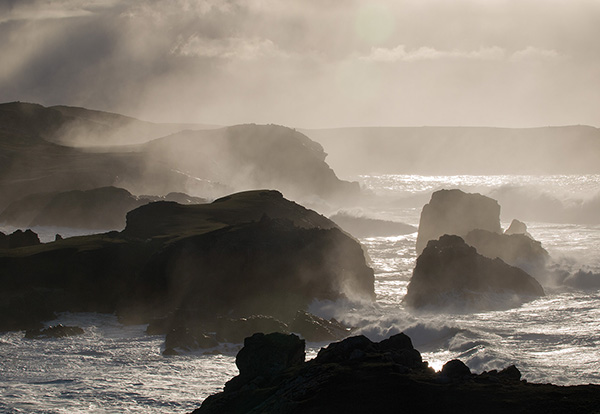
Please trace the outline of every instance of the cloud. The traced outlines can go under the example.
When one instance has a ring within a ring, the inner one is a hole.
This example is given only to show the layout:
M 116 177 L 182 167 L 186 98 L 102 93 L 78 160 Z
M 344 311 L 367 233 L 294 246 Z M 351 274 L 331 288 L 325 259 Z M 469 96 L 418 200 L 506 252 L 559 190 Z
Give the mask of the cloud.
M 210 39 L 194 34 L 186 39 L 182 39 L 172 48 L 171 53 L 188 57 L 220 58 L 225 59 L 251 60 L 269 57 L 287 57 L 288 55 L 277 47 L 270 39 L 233 37 Z
M 437 49 L 430 47 L 422 47 L 412 50 L 407 50 L 406 45 L 399 45 L 393 49 L 385 48 L 372 48 L 368 55 L 359 57 L 359 59 L 366 61 L 381 62 L 400 62 L 398 61 L 410 62 L 428 60 L 453 59 L 484 60 L 502 60 L 506 54 L 505 50 L 496 46 L 469 51 L 455 50 L 446 51 Z
M 562 57 L 556 50 L 550 49 L 541 49 L 530 46 L 526 48 L 518 51 L 512 54 L 510 58 L 511 61 L 537 60 L 554 60 L 559 59 Z
M 11 1 L 10 0 L 0 5 L 0 23 L 15 21 L 30 21 L 60 19 L 89 16 L 93 15 L 97 10 L 112 8 L 117 4 L 117 0 L 97 0 L 91 4 L 80 0 L 59 0 L 50 2 L 34 0 L 34 1 L 27 0 Z

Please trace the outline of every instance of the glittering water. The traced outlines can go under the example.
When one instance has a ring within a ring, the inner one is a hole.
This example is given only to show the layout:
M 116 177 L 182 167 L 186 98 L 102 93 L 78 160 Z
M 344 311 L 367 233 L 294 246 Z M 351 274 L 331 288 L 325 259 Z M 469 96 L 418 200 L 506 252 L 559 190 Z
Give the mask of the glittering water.
M 589 272 L 593 282 L 583 290 L 574 285 L 546 287 L 548 295 L 515 309 L 467 314 L 421 314 L 408 312 L 401 303 L 414 267 L 416 234 L 361 239 L 369 253 L 376 276 L 377 304 L 339 303 L 317 303 L 310 310 L 326 317 L 334 316 L 358 327 L 360 332 L 377 341 L 402 330 L 409 335 L 426 360 L 437 370 L 449 359 L 460 358 L 474 371 L 502 368 L 515 363 L 527 380 L 563 384 L 600 383 L 600 224 L 593 222 L 600 212 L 591 210 L 585 218 L 593 224 L 564 222 L 565 216 L 557 214 L 558 221 L 526 220 L 530 232 L 550 252 L 556 267 L 570 274 L 582 270 Z M 238 345 L 223 346 L 220 354 L 204 355 L 200 352 L 176 357 L 161 356 L 162 337 L 145 335 L 145 326 L 121 326 L 113 315 L 81 314 L 65 314 L 57 321 L 49 322 L 82 326 L 86 332 L 82 336 L 63 339 L 26 340 L 22 332 L 0 333 L 0 412 L 29 413 L 185 413 L 197 408 L 205 397 L 223 388 L 224 382 L 238 373 L 234 363 Z M 514 193 L 520 198 L 551 194 L 566 210 L 600 195 L 600 176 L 428 176 L 357 176 L 363 186 L 378 195 L 378 202 L 364 206 L 362 212 L 375 217 L 393 219 L 417 226 L 422 205 L 428 202 L 432 191 L 442 188 L 455 188 L 492 195 L 505 188 L 528 188 L 528 192 Z M 41 232 L 45 240 L 50 240 L 56 232 L 69 236 L 69 229 L 34 229 Z M 321 344 L 309 344 L 308 357 L 314 356 Z M 505 229 L 512 218 L 503 216 L 502 223 Z

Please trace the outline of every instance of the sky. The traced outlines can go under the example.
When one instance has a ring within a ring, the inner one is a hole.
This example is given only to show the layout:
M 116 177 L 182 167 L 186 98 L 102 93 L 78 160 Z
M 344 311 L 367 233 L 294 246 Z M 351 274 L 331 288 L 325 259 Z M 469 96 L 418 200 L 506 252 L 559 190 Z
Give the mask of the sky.
M 19 101 L 39 103 L 46 106 L 61 104 L 120 113 L 155 122 L 188 122 L 225 125 L 244 123 L 272 123 L 301 128 L 321 128 L 351 126 L 419 126 L 423 125 L 523 127 L 584 124 L 600 127 L 600 0 L 174 0 L 98 1 L 64 0 L 0 0 L 0 102 Z

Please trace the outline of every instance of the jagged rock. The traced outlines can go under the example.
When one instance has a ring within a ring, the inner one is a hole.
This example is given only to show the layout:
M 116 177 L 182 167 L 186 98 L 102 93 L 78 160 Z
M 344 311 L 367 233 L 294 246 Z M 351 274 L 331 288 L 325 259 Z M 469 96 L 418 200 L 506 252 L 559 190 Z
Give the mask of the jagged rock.
M 51 326 L 45 329 L 35 329 L 26 331 L 25 338 L 30 339 L 53 338 L 61 338 L 80 335 L 84 334 L 84 330 L 82 328 L 75 326 L 65 326 L 60 324 L 55 326 Z
M 430 241 L 418 259 L 405 297 L 403 301 L 406 306 L 419 309 L 423 308 L 459 310 L 484 309 L 515 306 L 525 300 L 545 295 L 543 289 L 537 281 L 523 270 L 506 264 L 500 258 L 492 259 L 478 254 L 475 248 L 466 244 L 460 236 L 444 235 L 438 240 Z
M 517 234 L 521 234 L 525 235 L 529 237 L 533 237 L 528 233 L 527 229 L 527 225 L 524 223 L 516 219 L 513 219 L 511 223 L 507 229 L 505 230 L 504 234 L 510 235 Z
M 420 358 L 419 351 L 412 349 L 411 339 L 401 334 L 378 343 L 371 342 L 365 337 L 349 338 L 337 344 L 332 344 L 315 359 L 302 363 L 300 358 L 293 364 L 275 363 L 275 370 L 267 360 L 261 365 L 262 358 L 270 356 L 269 349 L 259 345 L 252 349 L 246 346 L 239 352 L 252 368 L 239 366 L 241 374 L 227 383 L 223 392 L 208 397 L 193 414 L 250 413 L 311 413 L 322 414 L 336 412 L 353 413 L 378 412 L 411 412 L 420 413 L 443 412 L 472 413 L 487 412 L 493 413 L 518 412 L 536 413 L 593 412 L 600 409 L 600 386 L 593 385 L 570 387 L 560 387 L 548 384 L 531 384 L 520 380 L 520 373 L 516 367 L 511 366 L 499 372 L 493 371 L 475 375 L 462 362 L 455 360 L 445 365 L 443 372 L 436 373 L 424 363 L 414 362 L 413 366 L 402 365 L 392 355 L 398 352 L 413 351 Z M 299 355 L 301 350 L 294 348 L 293 355 Z M 287 358 L 277 358 L 278 362 Z
M 3 234 L 5 233 L 0 232 L 0 248 L 9 249 L 39 245 L 41 243 L 37 234 L 29 229 L 23 231 L 19 229 L 8 235 Z
M 518 267 L 535 276 L 539 275 L 543 275 L 546 270 L 546 266 L 550 259 L 548 252 L 542 247 L 541 243 L 522 233 L 508 234 L 501 234 L 478 229 L 470 232 L 464 238 L 465 242 L 476 248 L 478 253 L 490 258 L 500 258 L 507 264 Z
M 423 207 L 421 214 L 416 245 L 417 255 L 421 253 L 430 240 L 436 240 L 444 234 L 457 235 L 463 237 L 473 230 L 478 229 L 486 230 L 497 233 L 501 233 L 500 218 L 500 207 L 497 201 L 483 195 L 467 193 L 457 189 L 451 190 L 441 190 L 433 193 L 430 202 Z

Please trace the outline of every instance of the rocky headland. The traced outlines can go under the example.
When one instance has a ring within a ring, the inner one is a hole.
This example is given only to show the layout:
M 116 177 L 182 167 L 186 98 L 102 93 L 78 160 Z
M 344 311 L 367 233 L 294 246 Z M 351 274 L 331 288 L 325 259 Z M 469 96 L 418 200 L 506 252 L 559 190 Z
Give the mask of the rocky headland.
M 123 322 L 147 323 L 156 318 L 167 320 L 162 330 L 166 332 L 176 328 L 192 328 L 199 323 L 210 323 L 218 317 L 245 318 L 255 315 L 264 315 L 291 322 L 299 310 L 305 310 L 312 301 L 356 296 L 369 300 L 374 300 L 374 271 L 368 267 L 360 244 L 325 217 L 285 199 L 279 192 L 263 190 L 233 194 L 204 205 L 183 205 L 172 202 L 156 202 L 139 207 L 128 214 L 124 231 L 68 238 L 49 243 L 15 249 L 0 250 L 1 315 L 0 330 L 39 329 L 41 321 L 52 319 L 55 312 L 70 311 L 117 312 Z
M 440 372 L 436 372 L 423 361 L 420 353 L 413 346 L 410 338 L 401 333 L 380 342 L 373 342 L 363 336 L 350 337 L 321 349 L 316 358 L 305 362 L 304 341 L 294 335 L 257 333 L 245 339 L 244 346 L 237 355 L 236 362 L 240 374 L 226 383 L 223 392 L 208 397 L 193 414 L 240 413 L 331 413 L 400 412 L 423 413 L 439 412 L 460 413 L 504 413 L 508 412 L 527 413 L 567 413 L 596 412 L 600 411 L 600 386 L 593 385 L 564 387 L 547 384 L 532 384 L 522 379 L 519 371 L 514 365 L 501 370 L 473 374 L 465 364 L 458 360 L 452 360 L 445 364 Z

